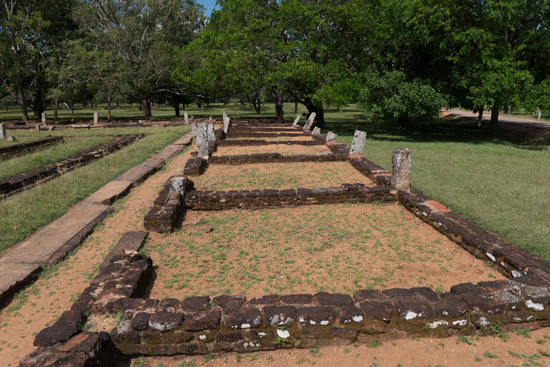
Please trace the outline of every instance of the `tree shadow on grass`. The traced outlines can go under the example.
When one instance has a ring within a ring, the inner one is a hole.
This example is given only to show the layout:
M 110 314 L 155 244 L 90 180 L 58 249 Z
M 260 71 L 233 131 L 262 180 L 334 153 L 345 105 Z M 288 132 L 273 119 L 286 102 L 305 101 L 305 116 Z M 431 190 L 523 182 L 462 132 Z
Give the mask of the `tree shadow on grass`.
M 396 142 L 441 143 L 447 143 L 490 144 L 506 146 L 513 146 L 520 149 L 539 151 L 546 150 L 550 142 L 550 133 L 542 130 L 525 128 L 503 124 L 499 124 L 499 139 L 489 139 L 489 121 L 483 121 L 480 129 L 475 118 L 451 115 L 434 121 L 417 121 L 412 123 L 409 129 L 398 129 L 397 122 L 377 122 L 367 121 L 360 112 L 352 116 L 343 116 L 333 115 L 328 118 L 323 129 L 326 132 L 331 131 L 342 137 L 353 137 L 355 130 L 366 131 L 369 139 L 377 141 Z

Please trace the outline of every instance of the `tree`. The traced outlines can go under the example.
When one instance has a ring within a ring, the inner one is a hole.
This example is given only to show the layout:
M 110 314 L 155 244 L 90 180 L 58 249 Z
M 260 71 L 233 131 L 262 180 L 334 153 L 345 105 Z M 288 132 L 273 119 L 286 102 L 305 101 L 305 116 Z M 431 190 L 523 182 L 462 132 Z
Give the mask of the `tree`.
M 155 94 L 168 91 L 174 86 L 169 82 L 175 64 L 178 49 L 190 42 L 204 24 L 203 8 L 192 0 L 90 0 L 79 4 L 74 14 L 75 19 L 87 32 L 89 43 L 109 60 L 108 64 L 113 65 L 112 71 L 100 79 L 110 80 L 119 93 L 132 99 L 141 105 L 143 120 L 151 117 L 151 99 Z
M 549 71 L 541 72 L 541 65 L 548 65 L 548 27 L 549 5 L 548 1 L 508 0 L 490 0 L 479 2 L 448 0 L 412 0 L 406 15 L 408 26 L 415 30 L 422 45 L 433 51 L 432 58 L 443 63 L 452 62 L 451 79 L 449 90 L 453 89 L 460 101 L 462 93 L 468 101 L 467 105 L 479 110 L 486 106 L 490 106 L 492 110 L 491 123 L 491 137 L 496 138 L 499 111 L 502 106 L 519 105 L 532 91 L 533 81 L 540 82 Z M 536 50 L 532 46 L 533 42 L 542 47 Z
M 360 96 L 360 103 L 368 118 L 377 121 L 399 121 L 399 128 L 408 128 L 411 120 L 430 119 L 434 119 L 438 117 L 441 108 L 447 101 L 444 95 L 436 91 L 433 87 L 418 80 L 407 83 L 405 73 L 397 71 L 386 72 L 381 76 L 376 72 L 370 72 L 365 74 L 365 89 L 362 90 Z
M 256 104 L 261 91 L 271 94 L 275 102 L 276 115 L 281 116 L 283 99 L 285 94 L 305 105 L 309 112 L 316 112 L 319 126 L 324 122 L 323 104 L 329 101 L 337 101 L 338 105 L 345 105 L 356 99 L 359 90 L 358 84 L 354 82 L 369 44 L 368 35 L 372 30 L 376 9 L 373 3 L 358 0 L 318 1 L 291 0 L 281 1 L 251 0 L 223 0 L 219 2 L 221 9 L 213 12 L 210 22 L 191 47 L 196 51 L 201 52 L 204 57 L 204 69 L 198 69 L 199 78 L 211 89 L 213 78 L 222 82 L 217 85 L 230 91 L 233 96 L 245 96 Z

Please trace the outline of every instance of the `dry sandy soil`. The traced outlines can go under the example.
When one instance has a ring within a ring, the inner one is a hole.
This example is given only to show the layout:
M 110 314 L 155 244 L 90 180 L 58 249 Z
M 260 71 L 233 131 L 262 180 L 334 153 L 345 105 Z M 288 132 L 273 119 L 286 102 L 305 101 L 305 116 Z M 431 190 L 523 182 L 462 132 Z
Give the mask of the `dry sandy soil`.
M 229 279 L 233 286 L 231 291 L 249 296 L 300 291 L 316 292 L 321 281 L 328 290 L 349 293 L 358 288 L 371 286 L 378 289 L 424 285 L 447 290 L 454 283 L 502 278 L 500 274 L 472 257 L 399 206 L 388 205 L 341 205 L 238 212 L 188 213 L 184 223 L 194 223 L 173 234 L 151 234 L 145 247 L 157 266 L 158 277 L 151 289 L 152 297 L 189 295 L 223 291 L 229 284 L 220 285 L 215 278 L 224 265 L 235 266 L 226 273 L 235 275 L 246 267 L 251 275 L 255 266 L 261 280 L 249 284 L 243 279 Z M 129 195 L 115 204 L 115 210 L 75 252 L 56 266 L 43 272 L 39 280 L 21 292 L 0 311 L 0 366 L 16 366 L 19 359 L 34 350 L 32 343 L 34 335 L 57 319 L 73 302 L 93 278 L 103 258 L 126 231 L 143 230 L 143 218 L 169 176 L 181 174 L 193 148 L 174 158 L 159 172 L 131 191 Z M 365 345 L 320 348 L 320 350 L 291 350 L 240 355 L 235 353 L 219 356 L 212 361 L 202 356 L 149 359 L 147 366 L 168 366 L 189 367 L 194 365 L 235 366 L 270 365 L 285 366 L 297 364 L 327 366 L 343 365 L 358 366 L 436 366 L 496 365 L 548 365 L 549 358 L 541 356 L 545 334 L 550 334 L 550 329 L 532 331 L 530 339 L 510 331 L 510 340 L 505 342 L 496 337 L 482 337 L 467 344 L 454 338 L 432 340 L 428 338 L 385 341 L 381 346 Z M 346 182 L 369 182 L 346 163 L 335 163 L 334 177 L 324 177 L 317 183 L 325 185 Z M 239 167 L 211 166 L 204 177 L 196 178 L 198 186 L 224 185 L 216 177 Z M 274 234 L 273 225 L 287 225 L 288 233 Z M 177 273 L 184 274 L 165 289 L 166 279 Z M 292 169 L 299 172 L 285 174 L 298 177 L 306 173 L 306 166 Z M 217 253 L 227 252 L 225 263 L 214 259 Z M 136 359 L 119 365 L 145 366 Z M 340 285 L 331 279 L 331 273 L 346 280 Z M 187 277 L 188 288 L 176 289 L 180 284 Z M 307 170 L 308 182 L 313 182 L 314 173 Z M 256 188 L 263 183 L 257 179 L 250 187 Z M 285 153 L 282 145 L 271 151 Z M 331 163 L 317 165 L 326 171 Z M 274 175 L 264 183 L 274 183 Z M 268 170 L 283 169 L 282 164 Z M 288 266 L 282 270 L 274 265 Z M 390 260 L 394 253 L 399 258 Z

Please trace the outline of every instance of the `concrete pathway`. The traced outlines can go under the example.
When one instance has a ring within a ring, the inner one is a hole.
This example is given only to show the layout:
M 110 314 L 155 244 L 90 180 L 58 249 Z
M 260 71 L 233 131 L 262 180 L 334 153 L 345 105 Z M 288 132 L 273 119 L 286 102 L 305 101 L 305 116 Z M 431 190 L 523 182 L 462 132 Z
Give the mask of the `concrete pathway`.
M 512 117 L 500 115 L 499 120 L 500 123 L 504 123 L 521 126 L 532 128 L 542 129 L 546 129 L 550 130 L 550 122 L 537 121 L 526 119 Z M 478 114 L 470 111 L 452 110 L 443 110 L 442 113 L 447 113 L 469 117 L 473 117 L 477 119 Z M 484 112 L 482 120 L 489 121 L 491 116 L 490 112 Z

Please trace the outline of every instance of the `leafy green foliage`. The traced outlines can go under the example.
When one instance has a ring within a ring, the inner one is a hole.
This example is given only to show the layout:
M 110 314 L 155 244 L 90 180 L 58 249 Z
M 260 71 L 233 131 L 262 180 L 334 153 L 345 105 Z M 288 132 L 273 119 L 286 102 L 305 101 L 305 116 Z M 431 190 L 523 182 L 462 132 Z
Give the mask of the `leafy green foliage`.
M 438 117 L 441 106 L 446 104 L 446 100 L 442 94 L 436 91 L 433 87 L 418 80 L 411 81 L 407 81 L 405 73 L 398 71 L 386 72 L 381 76 L 376 72 L 370 72 L 365 74 L 365 87 L 361 92 L 360 97 L 361 107 L 365 112 L 368 119 L 376 121 L 400 121 L 403 127 L 407 126 L 409 120 L 430 119 L 434 119 Z

